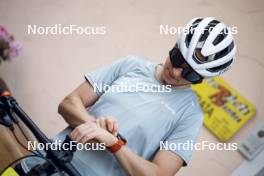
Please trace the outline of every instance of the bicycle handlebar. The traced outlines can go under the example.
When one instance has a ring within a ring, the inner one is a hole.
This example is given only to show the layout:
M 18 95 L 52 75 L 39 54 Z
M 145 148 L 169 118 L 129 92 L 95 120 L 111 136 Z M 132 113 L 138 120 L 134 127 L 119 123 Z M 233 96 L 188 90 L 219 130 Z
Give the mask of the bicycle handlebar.
M 37 126 L 31 119 L 23 110 L 19 105 L 15 99 L 13 98 L 9 92 L 0 87 L 0 102 L 2 103 L 0 107 L 1 108 L 5 111 L 7 110 L 10 111 L 12 110 L 22 121 L 32 132 L 39 142 L 44 144 L 51 143 L 51 141 Z M 72 160 L 73 154 L 74 151 L 53 150 L 49 148 L 49 149 L 44 151 L 47 153 L 47 158 L 54 162 L 55 165 L 60 169 L 64 171 L 71 176 L 80 176 L 80 174 L 76 169 L 70 162 Z M 69 136 L 67 136 L 64 142 L 70 142 L 70 140 Z

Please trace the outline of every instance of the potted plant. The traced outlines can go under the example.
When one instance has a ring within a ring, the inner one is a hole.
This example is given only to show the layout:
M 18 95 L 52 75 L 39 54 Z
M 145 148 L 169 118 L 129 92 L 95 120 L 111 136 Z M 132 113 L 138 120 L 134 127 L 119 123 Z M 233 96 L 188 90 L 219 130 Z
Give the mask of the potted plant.
M 14 36 L 9 33 L 6 29 L 6 28 L 0 25 L 0 64 L 4 61 L 10 61 L 14 58 L 18 56 L 20 51 L 21 51 L 22 47 L 22 46 L 19 42 L 15 41 Z M 5 86 L 3 87 L 7 88 L 5 83 L 1 77 L 0 78 L 0 86 Z

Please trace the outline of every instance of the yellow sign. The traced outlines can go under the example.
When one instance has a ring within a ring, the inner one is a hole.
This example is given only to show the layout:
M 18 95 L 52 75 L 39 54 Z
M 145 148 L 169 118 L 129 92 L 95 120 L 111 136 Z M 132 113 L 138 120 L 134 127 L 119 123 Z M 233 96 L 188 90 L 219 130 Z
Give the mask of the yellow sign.
M 15 170 L 11 167 L 10 167 L 0 176 L 19 176 Z
M 219 77 L 209 79 L 205 80 L 204 79 L 203 83 L 192 86 L 193 90 L 195 91 L 197 95 L 202 109 L 204 113 L 204 124 L 220 141 L 225 142 L 231 138 L 255 113 L 256 111 L 254 107 L 251 103 L 235 90 L 226 83 L 223 79 Z

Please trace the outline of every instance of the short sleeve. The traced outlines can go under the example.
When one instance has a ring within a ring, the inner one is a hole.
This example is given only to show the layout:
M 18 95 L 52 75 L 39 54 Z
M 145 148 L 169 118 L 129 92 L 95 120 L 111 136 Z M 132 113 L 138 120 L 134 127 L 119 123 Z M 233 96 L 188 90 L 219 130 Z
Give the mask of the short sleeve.
M 172 132 L 165 140 L 164 143 L 168 142 L 167 143 L 168 148 L 165 150 L 168 150 L 176 154 L 182 158 L 184 162 L 183 166 L 187 166 L 191 158 L 193 148 L 190 146 L 195 143 L 198 135 L 202 125 L 202 121 L 203 117 L 202 113 L 194 113 L 196 114 L 191 114 L 181 119 Z
M 102 68 L 98 70 L 91 72 L 87 73 L 84 75 L 86 80 L 92 85 L 98 96 L 102 95 L 104 93 L 103 90 L 98 88 L 106 86 L 111 86 L 113 82 L 123 75 L 124 74 L 132 70 L 137 61 L 138 60 L 130 56 L 127 56 L 127 57 L 120 59 L 116 61 L 109 65 L 105 66 Z

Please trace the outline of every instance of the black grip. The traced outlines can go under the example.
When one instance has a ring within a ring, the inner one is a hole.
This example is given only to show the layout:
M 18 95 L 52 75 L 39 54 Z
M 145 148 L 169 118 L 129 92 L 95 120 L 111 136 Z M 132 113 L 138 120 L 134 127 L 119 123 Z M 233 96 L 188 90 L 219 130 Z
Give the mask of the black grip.
M 71 175 L 69 176 L 73 175 L 71 176 L 81 176 L 81 175 L 75 167 L 69 162 L 65 162 L 65 163 L 62 167 L 64 171 L 67 171 L 65 172 Z M 63 144 L 66 143 L 70 144 L 71 143 L 77 143 L 71 139 L 69 135 L 66 135 L 65 140 L 64 139 Z M 70 157 L 70 161 L 72 160 L 73 154 L 77 149 L 76 147 L 72 147 L 72 150 L 66 152 L 70 152 L 71 153 L 67 153 L 71 155 Z M 72 145 L 75 146 L 77 145 Z
M 66 135 L 65 140 L 64 139 L 63 144 L 68 143 L 68 144 L 75 143 L 76 144 L 76 142 L 71 139 L 69 135 Z M 71 152 L 75 152 L 77 150 L 76 146 L 77 145 L 73 145 Z

